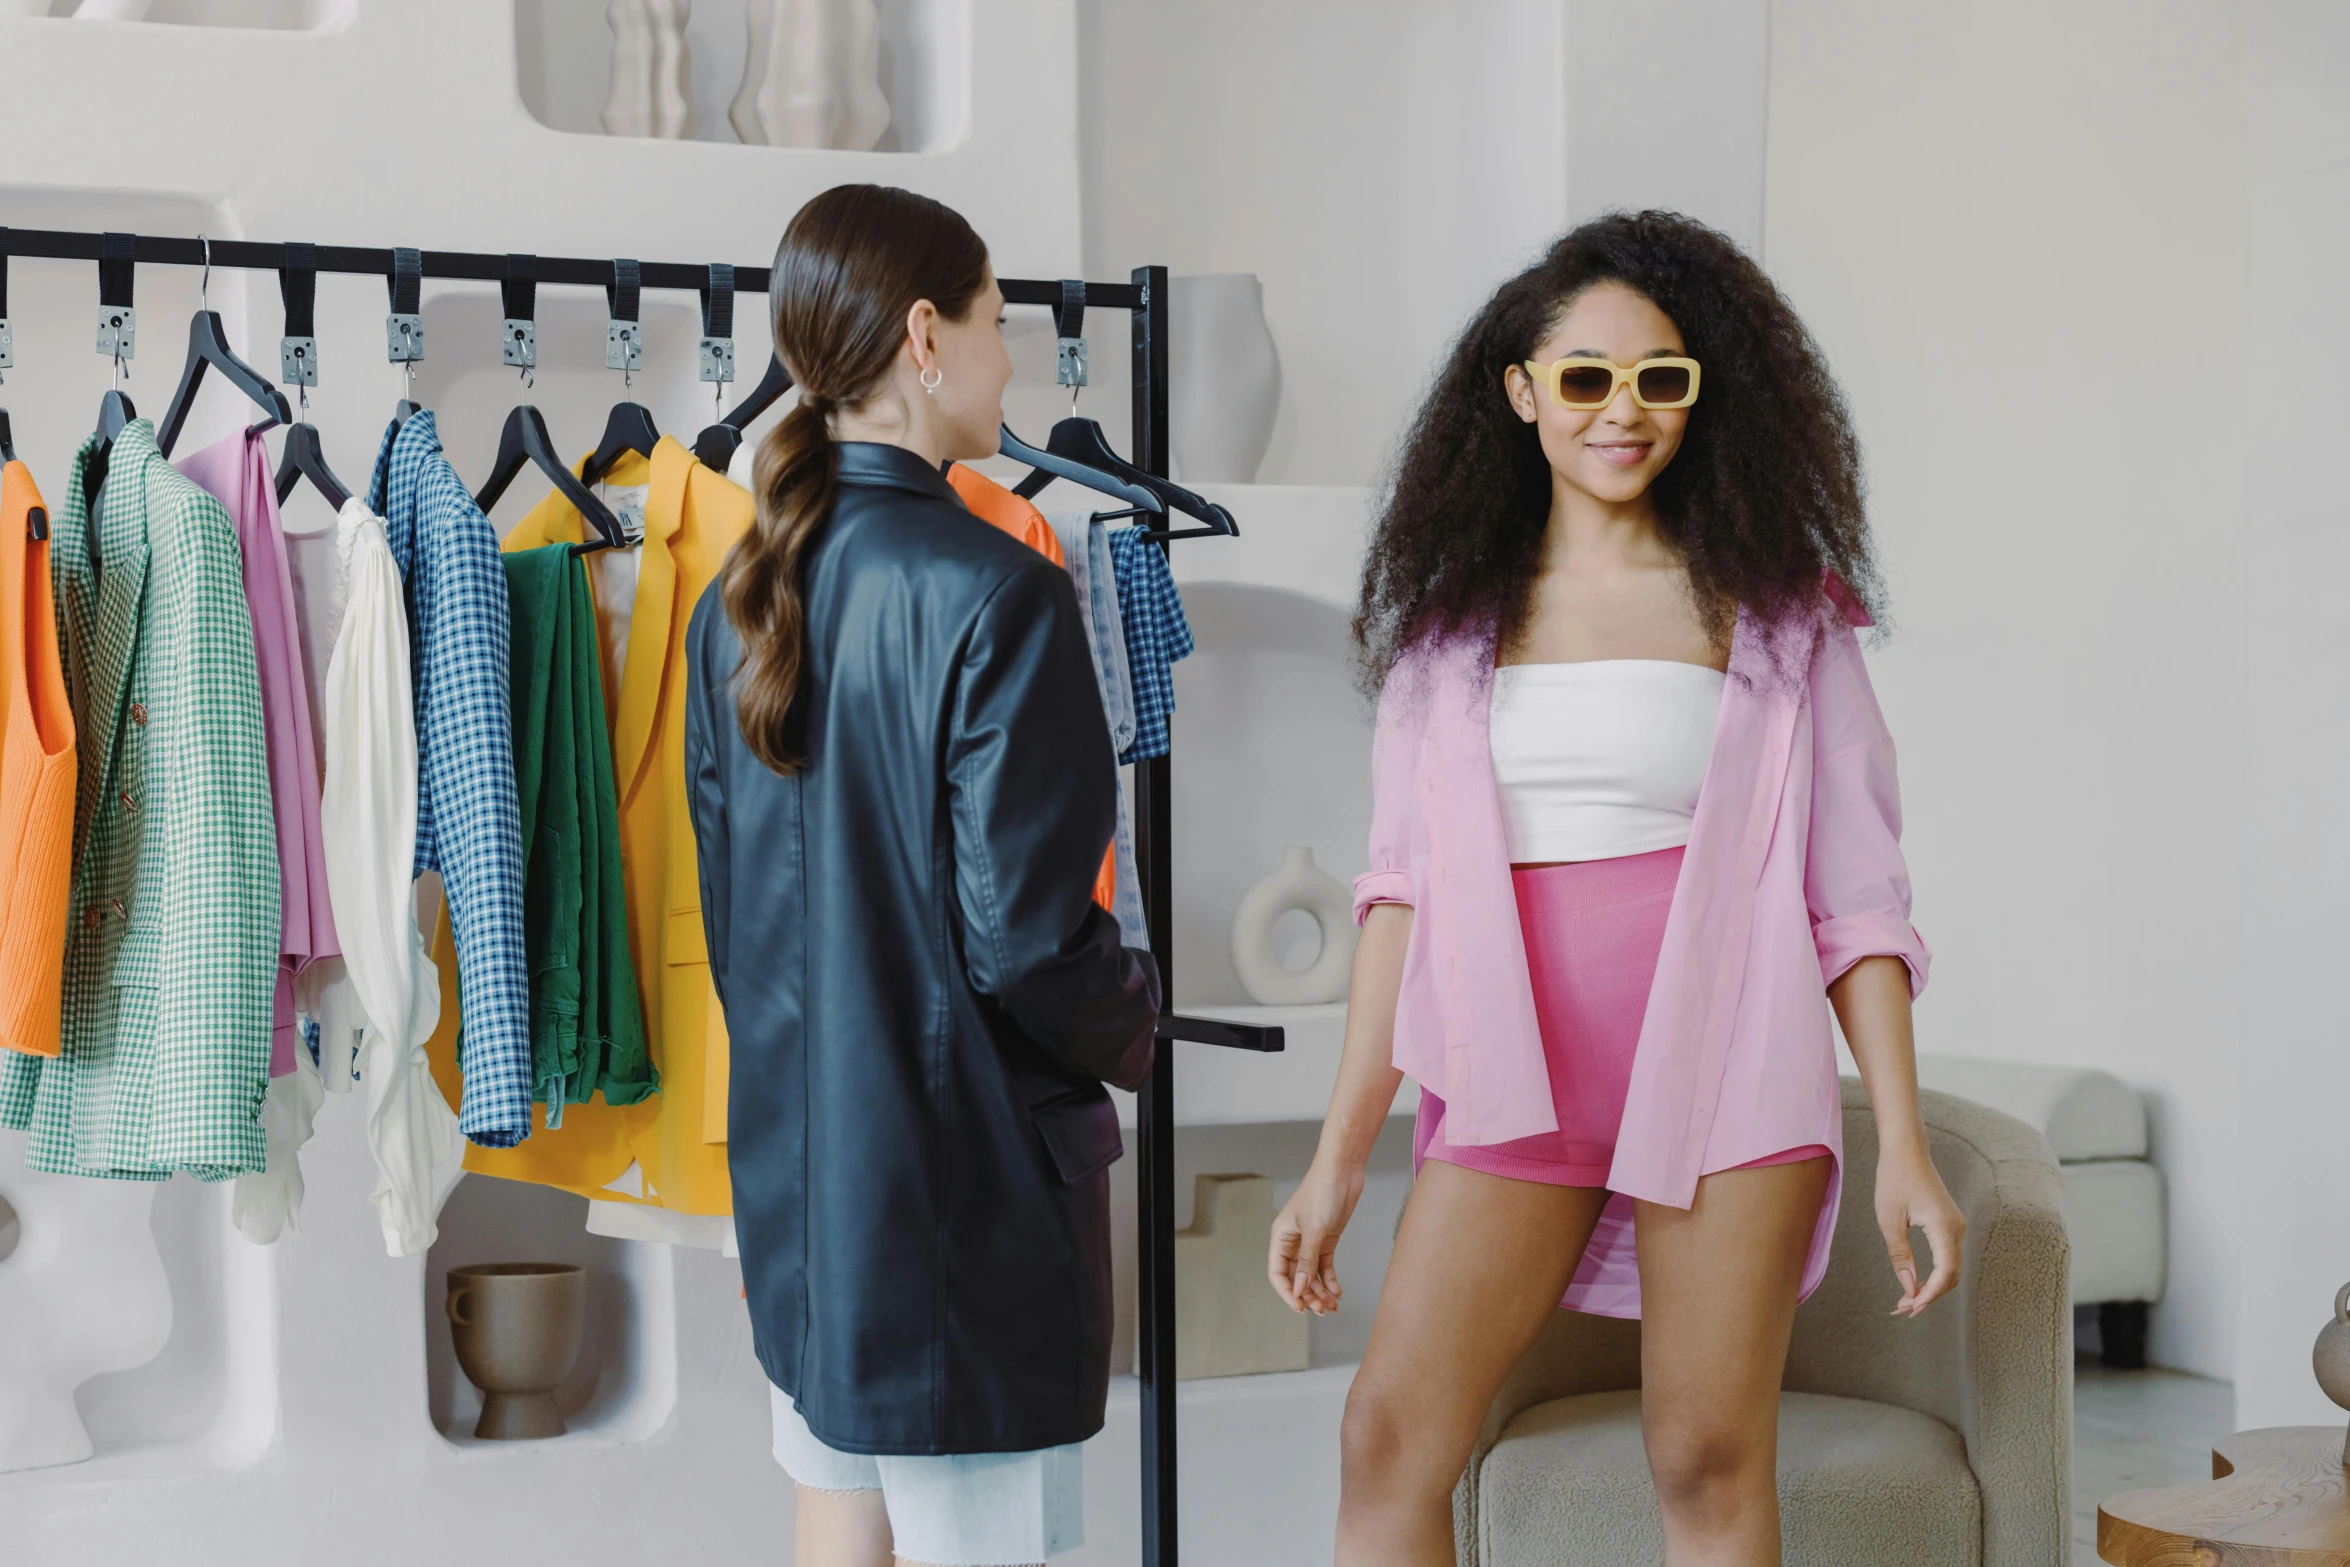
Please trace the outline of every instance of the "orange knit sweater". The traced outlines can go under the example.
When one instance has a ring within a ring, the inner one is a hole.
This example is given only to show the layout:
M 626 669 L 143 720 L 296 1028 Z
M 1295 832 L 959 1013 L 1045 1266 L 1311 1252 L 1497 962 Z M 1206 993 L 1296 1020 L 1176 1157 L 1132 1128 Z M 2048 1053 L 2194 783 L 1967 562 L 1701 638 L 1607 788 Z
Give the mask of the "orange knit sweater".
M 29 538 L 30 514 L 45 505 L 24 465 L 10 461 L 0 472 L 0 1046 L 51 1057 L 59 1051 L 60 991 L 70 883 L 77 764 L 75 731 L 59 655 L 46 541 Z

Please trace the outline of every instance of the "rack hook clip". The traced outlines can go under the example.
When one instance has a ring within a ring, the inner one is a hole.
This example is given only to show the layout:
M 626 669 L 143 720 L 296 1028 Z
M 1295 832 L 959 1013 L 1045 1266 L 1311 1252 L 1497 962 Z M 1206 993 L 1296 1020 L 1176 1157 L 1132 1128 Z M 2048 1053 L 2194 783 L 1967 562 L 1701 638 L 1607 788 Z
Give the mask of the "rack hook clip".
M 505 313 L 502 325 L 502 363 L 518 369 L 524 387 L 534 387 L 536 358 L 535 319 L 536 256 L 510 252 L 506 258 L 506 276 L 500 281 Z
M 127 233 L 109 232 L 102 234 L 99 267 L 101 302 L 97 311 L 95 352 L 112 357 L 117 386 L 127 372 L 125 361 L 135 356 L 135 310 L 132 305 L 135 279 L 135 237 Z

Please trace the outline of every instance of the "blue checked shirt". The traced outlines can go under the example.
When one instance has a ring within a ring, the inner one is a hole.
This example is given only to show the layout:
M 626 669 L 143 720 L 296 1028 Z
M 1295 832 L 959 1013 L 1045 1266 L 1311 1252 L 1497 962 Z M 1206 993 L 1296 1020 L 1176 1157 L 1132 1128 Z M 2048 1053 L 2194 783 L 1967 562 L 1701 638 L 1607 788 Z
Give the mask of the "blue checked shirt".
M 432 413 L 420 411 L 386 434 L 375 472 L 369 504 L 386 520 L 386 539 L 404 578 L 408 606 L 419 767 L 415 871 L 441 871 L 457 954 L 462 1017 L 458 1052 L 465 1078 L 458 1130 L 482 1147 L 514 1147 L 530 1134 L 532 1098 L 528 976 L 524 934 L 523 855 L 509 711 L 509 599 L 499 540 L 440 446 Z
M 1122 764 L 1166 755 L 1170 749 L 1169 719 L 1175 708 L 1171 665 L 1193 652 L 1193 640 L 1163 549 L 1138 526 L 1111 531 L 1109 539 L 1119 607 L 1126 642 L 1134 720 L 1134 740 L 1118 758 Z

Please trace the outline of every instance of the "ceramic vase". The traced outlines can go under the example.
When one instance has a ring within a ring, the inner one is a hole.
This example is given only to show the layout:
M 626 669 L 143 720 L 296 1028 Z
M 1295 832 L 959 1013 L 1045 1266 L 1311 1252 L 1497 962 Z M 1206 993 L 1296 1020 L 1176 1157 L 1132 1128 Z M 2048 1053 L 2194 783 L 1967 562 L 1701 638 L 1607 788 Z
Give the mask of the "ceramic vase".
M 92 1457 L 93 1444 L 76 1406 L 76 1388 L 95 1375 L 142 1366 L 163 1350 L 174 1318 L 170 1286 L 152 1229 L 156 1185 L 49 1175 L 23 1168 L 24 1136 L 0 1137 L 0 1201 L 15 1218 L 16 1243 L 0 1263 L 0 1472 L 73 1463 Z
M 693 0 L 610 0 L 606 16 L 613 38 L 608 95 L 600 119 L 607 135 L 692 140 L 700 127 L 690 88 L 690 49 L 686 36 Z
M 576 1265 L 511 1262 L 450 1269 L 446 1305 L 457 1365 L 485 1396 L 474 1435 L 485 1440 L 537 1439 L 562 1435 L 567 1427 L 553 1392 L 569 1374 L 580 1350 L 585 1320 L 585 1273 Z
M 1343 998 L 1349 978 L 1355 936 L 1350 889 L 1316 865 L 1310 848 L 1292 847 L 1285 850 L 1281 866 L 1244 893 L 1229 931 L 1231 963 L 1246 993 L 1260 1005 L 1301 1005 L 1331 1002 Z M 1313 916 L 1321 932 L 1321 949 L 1314 963 L 1294 973 L 1281 964 L 1274 950 L 1273 933 L 1276 922 L 1293 909 Z
M 1282 391 L 1279 354 L 1264 314 L 1262 285 L 1254 274 L 1234 273 L 1174 277 L 1171 281 L 1170 322 L 1171 443 L 1178 476 L 1186 482 L 1252 483 L 1268 448 Z
M 2321 1329 L 2313 1349 L 2313 1370 L 2321 1389 L 2337 1405 L 2350 1409 L 2350 1284 L 2345 1284 L 2336 1294 L 2332 1319 Z M 2350 1466 L 2350 1435 L 2346 1435 L 2343 1462 Z
M 71 15 L 78 19 L 137 21 L 144 18 L 152 8 L 152 0 L 82 0 Z
M 746 0 L 746 67 L 743 81 L 729 108 L 729 119 L 744 144 L 865 151 L 874 148 L 889 123 L 890 108 L 879 82 L 879 17 L 872 0 Z

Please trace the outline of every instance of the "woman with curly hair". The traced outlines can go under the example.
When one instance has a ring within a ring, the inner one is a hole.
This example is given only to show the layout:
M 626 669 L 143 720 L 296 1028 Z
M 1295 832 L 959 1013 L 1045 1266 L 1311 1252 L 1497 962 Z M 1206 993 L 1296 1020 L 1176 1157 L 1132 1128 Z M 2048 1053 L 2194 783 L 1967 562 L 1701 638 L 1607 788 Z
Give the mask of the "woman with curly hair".
M 1823 1275 L 1839 1197 L 1841 1107 L 1829 1007 L 1842 1023 L 1881 1128 L 1875 1208 L 1907 1315 L 1956 1284 L 1963 1222 L 1929 1158 L 1917 1099 L 1910 1013 L 1929 955 L 1910 922 L 1893 751 L 1853 634 L 1881 597 L 1865 520 L 1856 441 L 1817 346 L 1764 273 L 1720 233 L 1673 213 L 1647 212 L 1585 223 L 1499 291 L 1463 332 L 1409 435 L 1368 558 L 1356 631 L 1378 705 L 1369 870 L 1355 883 L 1359 922 L 1344 1059 L 1313 1167 L 1275 1224 L 1268 1273 L 1294 1310 L 1336 1309 L 1335 1248 L 1363 1188 L 1366 1157 L 1406 1072 L 1421 1085 L 1412 1190 L 1343 1425 L 1339 1563 L 1452 1564 L 1451 1495 L 1492 1398 L 1556 1307 L 1641 1319 L 1643 1428 L 1670 1564 L 1777 1564 L 1776 1413 L 1793 1312 Z M 1927 1232 L 1934 1270 L 1920 1282 L 1908 1241 L 1913 1225 Z

